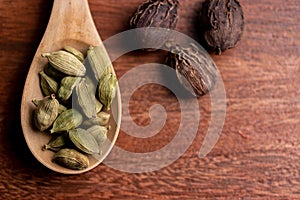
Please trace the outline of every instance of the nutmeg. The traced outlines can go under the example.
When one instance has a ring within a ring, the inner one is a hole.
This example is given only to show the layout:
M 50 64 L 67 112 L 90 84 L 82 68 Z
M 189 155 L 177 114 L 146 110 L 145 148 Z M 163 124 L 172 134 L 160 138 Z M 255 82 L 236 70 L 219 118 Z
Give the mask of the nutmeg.
M 142 45 L 143 49 L 151 51 L 158 49 L 169 39 L 170 34 L 168 30 L 174 30 L 176 26 L 178 19 L 178 14 L 179 0 L 150 0 L 140 5 L 133 15 L 130 21 L 130 28 L 143 28 L 152 27 L 165 28 L 163 35 L 161 30 L 157 32 L 153 29 L 147 29 L 139 31 L 137 36 L 138 42 Z
M 223 1 L 215 0 L 207 0 L 203 5 L 200 20 L 201 33 L 206 43 L 216 54 L 220 54 L 224 51 L 235 46 L 240 39 L 243 31 L 244 23 L 243 11 L 240 3 L 236 0 L 221 0 Z
M 175 69 L 178 78 L 181 84 L 193 94 L 198 97 L 202 96 L 206 94 L 213 89 L 216 81 L 217 71 L 216 65 L 208 53 L 203 48 L 192 43 L 189 47 L 184 47 L 177 45 L 173 45 L 169 46 L 170 52 L 167 60 L 169 65 Z

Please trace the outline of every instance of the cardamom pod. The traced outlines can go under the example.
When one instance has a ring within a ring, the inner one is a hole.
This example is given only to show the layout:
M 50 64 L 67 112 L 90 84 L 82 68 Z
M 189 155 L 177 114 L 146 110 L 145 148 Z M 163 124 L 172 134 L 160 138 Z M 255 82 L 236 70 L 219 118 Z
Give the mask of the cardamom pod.
M 87 156 L 73 149 L 63 148 L 65 149 L 62 149 L 56 153 L 55 154 L 53 160 L 56 163 L 64 167 L 75 170 L 82 170 L 88 167 L 89 165 L 89 160 Z
M 88 88 L 90 93 L 94 96 L 95 96 L 96 92 L 96 88 L 95 84 L 96 85 L 94 81 L 90 78 L 87 75 L 86 78 L 86 84 Z M 95 112 L 98 113 L 102 110 L 103 106 L 103 104 L 96 99 L 98 98 L 94 98 L 95 100 Z
M 52 129 L 51 128 L 50 133 L 61 132 L 70 130 L 76 128 L 82 123 L 83 119 L 82 115 L 76 110 L 74 109 L 68 109 L 59 115 L 55 121 L 54 121 Z
M 51 138 L 51 139 L 48 143 L 44 145 L 43 150 L 51 150 L 56 152 L 63 148 L 68 144 L 69 138 L 67 133 L 64 133 L 64 134 L 56 136 L 56 137 Z
M 168 60 L 169 63 L 176 71 L 177 76 L 181 84 L 194 95 L 199 97 L 204 95 L 210 91 L 214 87 L 216 80 L 217 73 L 217 69 L 214 62 L 207 52 L 200 46 L 199 47 L 194 44 L 190 44 L 190 46 L 186 48 L 178 45 L 169 46 L 170 50 Z
M 59 103 L 58 114 L 58 115 L 67 110 L 67 109 L 64 105 L 60 104 Z M 36 107 L 37 107 L 42 100 L 33 99 L 32 102 Z
M 102 111 L 103 112 L 99 112 L 97 115 L 98 119 L 100 125 L 103 126 L 107 125 L 110 119 L 110 114 Z
M 40 101 L 39 102 L 37 107 L 34 112 L 34 122 L 37 128 L 41 131 L 43 131 L 49 128 L 57 117 L 58 116 L 58 112 L 59 102 L 55 99 L 55 95 L 53 94 L 50 96 L 48 96 L 43 99 Z
M 89 64 L 91 68 L 94 73 L 96 80 L 99 81 L 102 76 L 102 75 L 111 73 L 113 72 L 112 68 L 113 69 L 111 62 L 103 45 L 95 47 L 91 46 L 90 46 L 87 52 L 87 58 L 89 62 Z
M 85 130 L 80 128 L 76 129 L 74 129 L 69 131 L 69 137 L 70 139 L 77 148 L 83 152 L 87 153 L 88 154 L 95 154 L 100 152 L 98 144 L 94 137 Z
M 86 83 L 88 87 L 91 94 L 95 95 L 96 93 L 96 85 L 98 84 L 98 80 L 92 79 L 88 76 L 86 76 L 85 79 L 86 79 Z
M 153 51 L 160 48 L 170 37 L 170 30 L 174 30 L 176 26 L 178 19 L 178 14 L 179 0 L 148 0 L 139 6 L 131 18 L 130 23 L 131 28 L 141 28 L 154 27 L 165 28 L 163 34 L 161 30 L 159 35 L 154 31 L 150 29 L 147 29 L 137 32 L 137 38 L 141 46 L 146 47 L 155 47 L 153 48 L 143 50 Z
M 102 103 L 103 103 L 106 109 L 109 110 L 112 102 L 116 94 L 116 89 L 117 79 L 115 75 L 111 73 L 105 75 L 99 80 L 98 89 L 98 96 L 101 102 Z
M 224 51 L 235 46 L 241 38 L 243 30 L 244 24 L 243 10 L 240 4 L 237 0 L 221 0 L 223 1 L 215 0 L 210 0 L 203 3 L 200 19 L 201 29 L 201 35 L 203 35 L 206 43 L 216 54 L 220 54 Z
M 64 76 L 68 76 L 67 75 L 59 71 L 53 67 L 48 63 L 47 64 L 44 68 L 44 70 L 45 74 L 46 74 L 50 77 L 57 81 L 58 82 L 60 82 L 62 78 L 66 77 Z
M 102 110 L 103 106 L 103 104 L 101 104 L 95 97 L 95 112 L 98 113 Z
M 76 105 L 77 103 L 87 118 L 91 118 L 96 116 L 95 107 L 95 96 L 92 94 L 90 92 L 87 86 L 85 79 L 82 79 L 75 88 L 75 96 L 73 96 L 73 101 L 75 98 Z
M 58 83 L 53 79 L 44 73 L 44 71 L 40 71 L 42 72 L 39 72 L 40 76 L 40 84 L 42 91 L 46 97 L 47 96 L 48 96 L 52 94 L 56 94 L 58 89 Z
M 67 107 L 63 106 L 65 105 L 59 104 L 58 114 L 60 114 L 67 110 Z
M 69 99 L 72 94 L 73 90 L 76 86 L 81 80 L 83 78 L 79 77 L 68 76 L 64 78 L 61 81 L 60 87 L 58 91 L 58 95 L 59 99 L 60 99 L 64 102 L 65 102 Z
M 94 137 L 97 142 L 99 146 L 104 143 L 107 138 L 107 134 L 108 130 L 106 127 L 102 126 L 95 125 L 91 127 L 86 130 Z
M 50 53 L 43 53 L 42 56 L 47 58 L 50 64 L 56 69 L 68 75 L 73 76 L 84 76 L 86 72 L 86 69 L 84 65 L 72 54 L 62 50 L 58 51 Z
M 84 121 L 83 120 L 82 126 L 86 128 L 90 128 L 92 126 L 97 125 L 106 126 L 108 124 L 107 121 L 102 119 L 98 117 L 94 117 L 96 118 L 91 118 Z
M 84 55 L 78 50 L 70 46 L 66 46 L 65 45 L 64 50 L 74 55 L 79 61 L 83 63 L 84 59 Z
M 100 125 L 98 117 L 94 118 L 91 118 L 83 121 L 82 126 L 84 128 L 90 128 L 92 126 L 96 125 Z
M 36 107 L 39 105 L 42 100 L 33 99 L 32 102 Z

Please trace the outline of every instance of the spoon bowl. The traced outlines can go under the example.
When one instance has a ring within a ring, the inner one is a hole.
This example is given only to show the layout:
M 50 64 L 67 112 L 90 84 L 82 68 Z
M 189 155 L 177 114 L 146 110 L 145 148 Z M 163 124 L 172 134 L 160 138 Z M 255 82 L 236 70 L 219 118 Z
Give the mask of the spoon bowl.
M 108 56 L 99 35 L 92 18 L 87 0 L 78 0 L 74 1 L 70 0 L 54 0 L 52 11 L 47 28 L 34 57 L 29 70 L 24 87 L 21 105 L 21 123 L 24 136 L 27 144 L 30 150 L 37 160 L 50 169 L 57 172 L 65 174 L 77 174 L 89 171 L 100 164 L 110 152 L 117 138 L 120 129 L 121 113 L 121 100 L 119 88 L 117 86 L 117 94 L 111 106 L 111 119 L 109 123 L 110 127 L 111 127 L 108 133 L 108 140 L 101 148 L 101 153 L 98 155 L 90 155 L 89 158 L 90 163 L 89 167 L 83 170 L 73 170 L 62 167 L 51 161 L 55 152 L 47 150 L 48 151 L 43 151 L 42 147 L 49 142 L 51 136 L 36 129 L 33 124 L 33 112 L 35 107 L 31 101 L 34 99 L 41 99 L 43 96 L 40 87 L 39 72 L 43 70 L 48 61 L 40 55 L 43 53 L 56 51 L 61 49 L 65 46 L 71 46 L 85 53 L 90 45 L 95 46 L 105 52 L 104 56 Z

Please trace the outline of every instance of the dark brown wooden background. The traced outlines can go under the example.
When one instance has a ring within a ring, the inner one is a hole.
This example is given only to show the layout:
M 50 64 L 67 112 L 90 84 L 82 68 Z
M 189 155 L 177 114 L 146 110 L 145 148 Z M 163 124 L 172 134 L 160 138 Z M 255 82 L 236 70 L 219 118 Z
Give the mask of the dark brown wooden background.
M 102 164 L 88 173 L 73 176 L 57 174 L 44 167 L 32 155 L 27 147 L 21 130 L 19 113 L 22 92 L 27 72 L 47 24 L 53 1 L 37 0 L 28 1 L 18 0 L 0 0 L 0 195 L 1 199 L 109 199 L 177 199 L 214 198 L 235 199 L 241 198 L 250 199 L 300 199 L 300 89 L 300 0 L 240 0 L 244 10 L 245 28 L 242 39 L 236 48 L 229 50 L 220 56 L 212 55 L 221 73 L 227 93 L 227 113 L 224 128 L 219 141 L 211 153 L 205 159 L 199 159 L 198 153 L 210 121 L 210 100 L 208 96 L 199 99 L 201 122 L 195 140 L 185 153 L 173 164 L 157 171 L 146 173 L 134 174 L 117 171 Z M 146 125 L 150 122 L 147 109 L 154 103 L 159 103 L 165 107 L 168 113 L 168 119 L 163 131 L 149 139 L 135 139 L 121 131 L 117 142 L 118 146 L 134 152 L 145 152 L 157 150 L 167 144 L 175 136 L 180 120 L 180 110 L 175 97 L 165 88 L 155 85 L 148 85 L 137 90 L 132 97 L 130 109 L 132 116 L 137 124 Z M 89 3 L 96 26 L 103 40 L 127 29 L 130 16 L 143 0 L 90 0 Z M 203 0 L 182 0 L 177 30 L 197 39 L 196 18 Z M 165 54 L 159 53 L 154 54 L 135 52 L 121 57 L 114 64 L 119 79 L 127 71 L 138 65 L 151 62 L 163 62 Z

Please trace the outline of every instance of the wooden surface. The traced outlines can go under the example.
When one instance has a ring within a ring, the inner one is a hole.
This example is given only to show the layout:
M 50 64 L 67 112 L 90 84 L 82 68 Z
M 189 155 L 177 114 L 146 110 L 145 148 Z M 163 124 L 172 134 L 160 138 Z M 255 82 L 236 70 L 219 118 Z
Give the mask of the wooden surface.
M 227 112 L 225 124 L 219 141 L 211 153 L 203 159 L 199 159 L 198 153 L 210 121 L 210 100 L 208 96 L 199 99 L 201 121 L 195 140 L 185 153 L 174 163 L 157 171 L 137 174 L 123 172 L 111 168 L 103 164 L 89 172 L 79 175 L 61 175 L 47 169 L 34 158 L 26 145 L 21 129 L 19 113 L 22 93 L 25 80 L 32 59 L 45 30 L 52 7 L 52 1 L 36 0 L 29 1 L 13 0 L 0 0 L 0 7 L 0 155 L 0 195 L 1 199 L 140 199 L 290 199 L 300 199 L 300 150 L 299 139 L 300 127 L 299 123 L 300 115 L 300 80 L 299 76 L 300 54 L 300 2 L 296 0 L 264 0 L 240 1 L 244 9 L 245 27 L 242 39 L 236 48 L 227 51 L 220 56 L 212 56 L 220 71 L 225 85 L 227 97 Z M 168 90 L 157 85 L 148 85 L 140 88 L 133 94 L 130 104 L 130 113 L 138 125 L 149 125 L 148 109 L 154 102 L 165 106 L 168 116 L 165 126 L 160 133 L 148 139 L 139 139 L 131 137 L 121 131 L 116 145 L 132 152 L 147 152 L 160 149 L 170 141 L 176 133 L 180 119 L 180 114 L 177 100 Z M 95 0 L 90 2 L 90 8 L 98 30 L 103 40 L 127 29 L 130 16 L 142 1 L 138 0 Z M 186 1 L 181 1 L 180 18 L 176 30 L 193 37 L 197 40 L 196 25 L 196 16 L 201 6 L 202 0 Z M 119 78 L 133 67 L 147 63 L 164 61 L 164 54 L 159 52 L 154 54 L 135 52 L 123 56 L 114 62 L 114 67 Z

